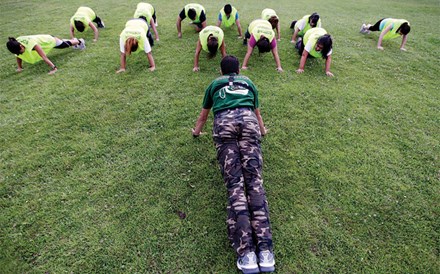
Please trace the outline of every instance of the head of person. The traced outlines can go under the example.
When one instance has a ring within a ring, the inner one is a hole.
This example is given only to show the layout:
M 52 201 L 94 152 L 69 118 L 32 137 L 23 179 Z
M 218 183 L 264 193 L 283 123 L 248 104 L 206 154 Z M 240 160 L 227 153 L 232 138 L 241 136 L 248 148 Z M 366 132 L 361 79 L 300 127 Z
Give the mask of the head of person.
M 75 27 L 77 31 L 82 32 L 85 30 L 85 26 L 84 23 L 83 23 L 80 21 L 75 20 L 74 23 Z
M 136 51 L 138 48 L 138 41 L 134 37 L 130 37 L 126 40 L 125 45 L 125 51 L 126 55 L 130 55 L 131 53 Z
M 209 54 L 209 58 L 213 58 L 216 54 L 218 49 L 218 38 L 213 36 L 212 33 L 208 38 L 207 45 Z
M 316 51 L 321 52 L 323 58 L 326 59 L 327 59 L 328 56 L 327 55 L 330 51 L 332 48 L 332 39 L 330 35 L 328 34 L 322 35 L 324 36 L 319 37 L 316 43 L 315 48 Z
M 195 9 L 192 8 L 188 10 L 188 16 L 191 20 L 195 20 L 196 18 L 196 16 L 197 14 Z
M 11 37 L 9 37 L 7 42 L 6 45 L 9 51 L 14 54 L 18 55 L 24 52 L 24 46 L 21 45 L 15 38 Z
M 259 53 L 265 53 L 270 51 L 271 49 L 270 43 L 269 39 L 263 36 L 256 42 L 256 46 L 258 47 L 259 51 Z
M 309 18 L 309 22 L 308 22 L 311 27 L 313 28 L 317 26 L 318 21 L 320 18 L 319 14 L 315 12 L 316 13 L 311 14 Z
M 398 28 L 397 33 L 400 33 L 402 35 L 407 35 L 410 31 L 411 29 L 408 23 L 404 22 L 406 23 L 404 23 Z
M 221 68 L 221 71 L 223 75 L 234 73 L 238 74 L 239 72 L 239 61 L 235 56 L 231 55 L 228 55 L 223 58 L 222 59 L 220 64 Z
M 279 22 L 279 19 L 275 16 L 273 16 L 268 19 L 268 20 L 271 25 L 273 29 L 276 28 Z
M 231 16 L 230 15 L 232 11 L 232 6 L 230 4 L 226 4 L 224 7 L 224 11 L 227 16 Z
M 144 20 L 144 21 L 148 23 L 147 20 L 148 19 L 144 16 L 139 16 L 139 18 Z

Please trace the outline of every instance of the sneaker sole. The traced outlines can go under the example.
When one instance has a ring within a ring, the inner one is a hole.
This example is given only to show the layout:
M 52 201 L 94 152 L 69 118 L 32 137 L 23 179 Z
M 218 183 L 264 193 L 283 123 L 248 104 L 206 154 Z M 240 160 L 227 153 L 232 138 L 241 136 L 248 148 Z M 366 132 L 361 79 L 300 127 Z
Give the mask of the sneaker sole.
M 240 267 L 240 266 L 237 262 L 237 268 L 243 272 L 245 274 L 250 274 L 259 273 L 260 271 L 259 267 L 258 266 L 257 264 L 255 267 L 250 268 L 246 268 Z
M 275 271 L 275 267 L 273 266 L 266 266 L 268 267 L 262 266 L 260 264 L 260 271 L 263 272 L 273 272 Z

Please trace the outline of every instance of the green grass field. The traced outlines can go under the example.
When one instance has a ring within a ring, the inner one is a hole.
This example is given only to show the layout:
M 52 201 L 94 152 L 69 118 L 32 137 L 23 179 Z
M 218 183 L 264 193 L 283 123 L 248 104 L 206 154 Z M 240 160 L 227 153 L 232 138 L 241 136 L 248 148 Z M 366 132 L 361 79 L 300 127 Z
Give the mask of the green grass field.
M 125 74 L 115 74 L 119 66 L 119 34 L 134 12 L 137 1 L 98 0 L 94 1 L 19 1 L 1 0 L 0 5 L 0 36 L 3 42 L 0 52 L 0 269 L 0 273 L 236 273 L 235 256 L 226 236 L 226 193 L 218 167 L 210 132 L 212 114 L 201 138 L 193 139 L 190 132 L 200 110 L 205 88 L 219 75 L 220 55 L 210 60 L 202 53 L 199 73 L 192 73 L 194 51 L 198 37 L 185 19 L 182 24 L 183 38 L 177 40 L 176 17 L 187 1 L 153 1 L 158 17 L 160 40 L 153 48 L 157 71 L 150 73 L 145 55 L 129 56 Z M 440 273 L 440 81 L 440 32 L 436 26 L 440 13 L 439 0 L 363 1 L 297 1 L 281 0 L 272 2 L 243 0 L 232 3 L 239 11 L 244 28 L 267 7 L 275 8 L 281 20 L 282 41 L 278 45 L 284 73 L 277 73 L 271 54 L 260 55 L 255 51 L 244 74 L 250 77 L 259 89 L 262 115 L 270 131 L 263 141 L 265 187 L 270 207 L 278 273 Z M 92 43 L 93 32 L 81 34 L 87 43 L 87 50 L 54 50 L 47 56 L 60 68 L 55 75 L 46 75 L 49 68 L 43 61 L 34 65 L 24 64 L 24 72 L 16 73 L 15 57 L 4 47 L 8 36 L 49 34 L 68 39 L 70 18 L 80 5 L 87 5 L 96 11 L 106 24 L 97 43 Z M 320 12 L 324 28 L 334 37 L 332 79 L 324 75 L 324 60 L 308 60 L 304 74 L 296 74 L 300 59 L 290 43 L 290 22 L 314 11 Z M 374 23 L 383 17 L 406 18 L 412 26 L 405 52 L 399 50 L 400 38 L 384 42 L 384 52 L 376 49 L 378 34 L 362 35 L 358 29 L 363 22 Z M 234 28 L 225 31 L 227 52 L 243 60 L 246 51 Z M 208 24 L 215 24 L 218 11 L 224 3 L 201 0 L 207 11 Z

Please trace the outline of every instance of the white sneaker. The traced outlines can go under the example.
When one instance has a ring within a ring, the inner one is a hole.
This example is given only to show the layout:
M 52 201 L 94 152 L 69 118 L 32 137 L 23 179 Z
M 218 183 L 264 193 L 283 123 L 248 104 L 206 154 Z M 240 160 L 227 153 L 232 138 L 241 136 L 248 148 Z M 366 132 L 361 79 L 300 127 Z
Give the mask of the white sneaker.
M 244 274 L 259 273 L 259 267 L 257 263 L 257 257 L 255 253 L 256 252 L 249 252 L 242 256 L 239 256 L 237 260 L 237 268 L 243 272 Z
M 79 38 L 80 44 L 78 44 L 78 48 L 81 50 L 84 50 L 86 48 L 85 44 L 85 40 L 81 38 L 80 40 Z
M 268 250 L 264 251 L 261 251 L 259 254 L 259 263 L 260 271 L 263 272 L 273 272 L 275 269 L 275 265 L 274 254 Z

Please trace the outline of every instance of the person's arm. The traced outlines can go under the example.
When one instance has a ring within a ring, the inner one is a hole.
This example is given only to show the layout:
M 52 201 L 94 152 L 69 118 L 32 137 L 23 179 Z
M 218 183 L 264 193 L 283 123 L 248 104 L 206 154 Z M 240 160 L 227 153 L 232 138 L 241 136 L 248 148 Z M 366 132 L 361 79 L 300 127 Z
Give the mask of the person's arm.
M 157 41 L 159 41 L 159 37 L 157 29 L 155 25 L 153 17 L 152 19 L 151 17 L 150 24 L 155 34 L 156 40 Z
M 126 68 L 126 54 L 122 52 L 120 54 L 120 69 L 115 73 L 118 73 L 125 72 Z
M 278 41 L 282 40 L 281 39 L 280 24 L 280 22 L 278 22 L 276 29 L 278 36 Z
M 91 29 L 92 29 L 94 33 L 94 37 L 93 42 L 96 42 L 97 41 L 99 36 L 99 32 L 95 25 L 91 22 L 90 21 L 89 25 Z
M 262 136 L 265 136 L 267 133 L 267 129 L 265 128 L 263 120 L 261 115 L 260 110 L 258 107 L 254 112 L 255 112 L 258 122 L 260 128 L 260 132 Z
M 223 59 L 226 55 L 226 48 L 224 38 L 220 47 L 221 52 L 222 56 Z
M 72 24 L 70 26 L 70 38 L 73 39 L 74 37 L 74 28 Z
M 199 58 L 202 47 L 200 40 L 198 40 L 197 43 L 195 52 L 194 63 L 193 71 L 195 72 L 199 71 Z
M 331 55 L 327 56 L 327 58 L 325 64 L 325 71 L 326 75 L 332 77 L 334 76 L 333 73 L 330 72 L 331 59 Z
M 176 24 L 178 33 L 178 38 L 181 38 L 182 37 L 181 28 L 181 23 L 182 19 L 181 19 L 180 15 L 178 15 Z
M 304 71 L 305 64 L 309 53 L 305 50 L 304 49 L 301 57 L 299 68 L 295 71 L 298 73 L 303 73 Z
M 238 20 L 237 18 L 236 23 L 239 36 L 238 38 L 241 39 L 242 37 L 242 30 L 240 22 L 239 18 Z
M 218 27 L 220 27 L 222 23 L 222 17 L 221 13 L 219 13 L 218 18 L 216 25 Z
M 400 45 L 400 50 L 405 51 L 406 51 L 405 46 L 405 45 L 407 41 L 407 35 L 403 35 L 402 40 L 401 47 Z
M 295 29 L 291 39 L 291 43 L 296 43 L 296 39 L 298 35 L 299 31 L 298 27 L 297 29 L 296 27 Z
M 51 69 L 49 73 L 50 74 L 54 74 L 57 70 L 57 68 L 47 57 L 40 45 L 35 45 L 35 47 L 33 48 L 41 57 L 44 61 Z
M 271 50 L 273 55 L 273 56 L 276 63 L 277 71 L 282 72 L 283 70 L 281 66 L 281 64 L 277 49 L 277 46 L 276 46 Z
M 382 43 L 382 41 L 385 35 L 391 30 L 393 25 L 391 23 L 389 26 L 384 29 L 383 30 L 380 35 L 378 41 L 377 48 L 381 50 L 383 50 Z
M 19 72 L 21 72 L 23 70 L 22 63 L 22 59 L 21 59 L 17 57 L 16 56 L 17 67 L 16 71 Z
M 253 50 L 253 46 L 252 48 L 248 43 L 247 52 L 243 61 L 241 69 L 244 70 L 248 69 L 247 68 L 247 65 L 251 55 L 252 55 Z
M 192 129 L 192 133 L 193 137 L 199 137 L 202 132 L 202 130 L 207 120 L 210 110 L 211 109 L 207 109 L 203 108 L 202 109 L 196 122 L 196 124 L 194 128 Z
M 207 25 L 206 20 L 201 23 L 202 24 L 202 28 L 197 31 L 199 31 L 203 30 L 206 26 Z
M 150 66 L 149 69 L 150 71 L 154 71 L 155 69 L 155 64 L 154 59 L 152 55 L 151 51 L 147 53 L 147 58 L 149 62 Z

